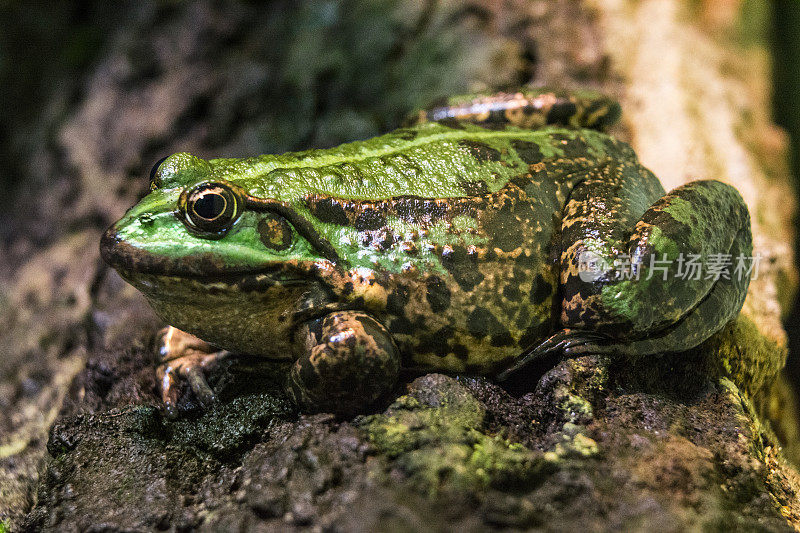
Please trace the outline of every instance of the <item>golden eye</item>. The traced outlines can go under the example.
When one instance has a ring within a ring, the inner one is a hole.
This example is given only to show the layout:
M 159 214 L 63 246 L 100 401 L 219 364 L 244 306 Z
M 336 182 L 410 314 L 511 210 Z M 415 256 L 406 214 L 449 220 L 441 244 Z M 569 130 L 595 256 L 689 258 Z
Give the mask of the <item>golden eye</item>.
M 242 213 L 244 204 L 244 197 L 242 192 L 236 187 L 223 182 L 205 182 L 197 185 L 181 194 L 179 201 L 179 208 L 184 224 L 194 233 L 207 238 L 221 238 L 232 226 Z
M 286 250 L 292 243 L 292 230 L 291 226 L 286 219 L 276 214 L 268 213 L 260 220 L 257 228 L 261 241 L 266 247 L 278 251 Z

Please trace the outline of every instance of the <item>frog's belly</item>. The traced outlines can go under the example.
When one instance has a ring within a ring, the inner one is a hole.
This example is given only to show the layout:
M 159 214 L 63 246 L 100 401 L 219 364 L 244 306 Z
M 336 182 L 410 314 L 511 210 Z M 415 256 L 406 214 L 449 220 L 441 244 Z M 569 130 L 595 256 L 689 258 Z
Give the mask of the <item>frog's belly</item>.
M 471 265 L 471 274 L 462 273 L 472 280 L 458 279 L 458 276 L 430 274 L 413 281 L 400 282 L 390 293 L 388 311 L 385 322 L 405 359 L 407 366 L 431 370 L 440 370 L 490 375 L 507 367 L 527 348 L 545 339 L 553 330 L 553 302 L 556 284 L 553 273 L 543 265 L 534 264 L 524 265 L 512 260 Z

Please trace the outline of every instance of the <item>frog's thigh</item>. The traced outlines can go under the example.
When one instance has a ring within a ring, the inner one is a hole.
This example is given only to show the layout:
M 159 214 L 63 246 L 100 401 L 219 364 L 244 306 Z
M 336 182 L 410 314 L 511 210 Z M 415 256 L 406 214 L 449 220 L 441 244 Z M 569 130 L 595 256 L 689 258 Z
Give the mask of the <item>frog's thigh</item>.
M 687 350 L 700 344 L 735 316 L 741 308 L 746 292 L 746 287 L 741 287 L 741 281 L 734 276 L 730 279 L 721 279 L 714 284 L 708 294 L 704 296 L 700 303 L 672 325 L 661 331 L 655 332 L 647 337 L 618 344 L 584 343 L 565 348 L 564 353 L 569 356 L 576 356 L 587 353 L 617 353 L 633 356 L 664 352 L 678 352 Z M 738 242 L 732 250 L 733 257 L 738 256 Z
M 639 339 L 637 354 L 682 350 L 694 346 L 718 330 L 740 310 L 749 282 L 749 273 L 734 271 L 739 256 L 750 257 L 752 250 L 749 215 L 740 195 L 733 187 L 717 181 L 697 181 L 675 189 L 655 202 L 638 220 L 628 238 L 603 243 L 610 249 L 624 250 L 634 264 L 609 268 L 599 280 L 586 281 L 576 269 L 579 255 L 589 249 L 598 250 L 589 240 L 598 234 L 591 217 L 583 217 L 578 223 L 565 226 L 573 244 L 562 255 L 562 284 L 565 296 L 562 305 L 562 323 L 567 327 L 582 329 L 602 329 L 627 343 Z M 685 260 L 692 256 L 701 256 L 700 278 L 692 279 L 679 269 L 681 256 Z M 708 277 L 712 256 L 728 261 L 728 279 Z M 650 270 L 651 258 L 657 261 L 665 259 L 668 271 Z M 626 279 L 636 268 L 640 279 Z M 611 265 L 615 258 L 610 254 L 603 258 Z
M 400 363 L 399 353 L 388 331 L 374 319 L 365 313 L 357 311 L 342 311 L 332 313 L 311 321 L 300 328 L 296 338 L 298 358 L 289 374 L 289 391 L 298 405 L 310 410 L 333 412 L 344 415 L 355 413 L 367 406 L 393 386 L 397 379 Z
M 212 368 L 219 361 L 230 354 L 226 351 L 219 350 L 212 345 L 193 335 L 168 325 L 158 333 L 156 344 L 157 352 L 160 362 L 156 370 L 161 390 L 163 402 L 169 414 L 174 415 L 178 399 L 180 379 L 186 379 L 198 400 L 206 407 L 215 400 L 213 392 L 205 380 L 204 373 Z

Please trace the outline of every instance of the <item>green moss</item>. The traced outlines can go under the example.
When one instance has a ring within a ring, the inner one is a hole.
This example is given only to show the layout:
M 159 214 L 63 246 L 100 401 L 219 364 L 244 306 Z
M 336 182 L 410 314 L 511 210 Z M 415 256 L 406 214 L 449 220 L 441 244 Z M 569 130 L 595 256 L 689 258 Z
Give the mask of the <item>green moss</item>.
M 7 533 L 9 530 L 5 524 L 5 522 L 0 521 L 0 533 Z
M 577 422 L 581 420 L 592 418 L 594 412 L 591 403 L 580 396 L 567 392 L 559 404 L 559 408 L 566 414 L 566 418 L 571 422 Z
M 210 453 L 216 457 L 226 457 L 237 453 L 249 445 L 267 428 L 277 420 L 290 414 L 294 408 L 285 397 L 266 392 L 233 398 L 230 402 L 219 402 L 210 409 L 204 410 L 199 418 L 189 417 L 170 422 L 167 427 L 173 443 L 198 449 Z
M 401 471 L 417 491 L 432 495 L 445 491 L 473 490 L 489 486 L 506 489 L 532 482 L 551 466 L 542 453 L 533 451 L 518 443 L 512 443 L 498 435 L 491 435 L 481 430 L 485 412 L 478 401 L 452 379 L 451 384 L 443 389 L 445 393 L 434 398 L 421 399 L 411 394 L 399 398 L 385 413 L 363 417 L 356 424 L 365 432 L 369 441 L 389 460 L 391 468 Z
M 563 434 L 563 441 L 556 444 L 553 450 L 546 453 L 545 456 L 548 461 L 555 464 L 560 462 L 564 459 L 571 458 L 587 458 L 595 456 L 599 453 L 599 447 L 596 441 L 579 432 L 573 435 Z
M 708 354 L 707 365 L 711 375 L 728 378 L 747 394 L 752 399 L 762 387 L 771 383 L 785 363 L 787 355 L 787 348 L 779 346 L 761 334 L 753 321 L 741 313 L 735 320 L 726 325 L 721 332 L 713 336 L 697 348 L 699 353 Z

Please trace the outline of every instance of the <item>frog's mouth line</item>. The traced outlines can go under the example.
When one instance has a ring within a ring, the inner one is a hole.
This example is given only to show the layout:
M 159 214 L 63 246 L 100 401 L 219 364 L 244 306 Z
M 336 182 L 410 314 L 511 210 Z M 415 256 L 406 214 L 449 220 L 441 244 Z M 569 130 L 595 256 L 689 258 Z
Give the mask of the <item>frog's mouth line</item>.
M 113 225 L 103 234 L 100 244 L 100 252 L 104 261 L 122 274 L 125 279 L 134 279 L 140 275 L 192 279 L 202 283 L 220 283 L 226 285 L 236 285 L 246 289 L 252 286 L 252 290 L 260 289 L 277 284 L 285 285 L 307 282 L 310 275 L 299 265 L 292 265 L 285 262 L 265 265 L 258 269 L 226 266 L 219 257 L 209 253 L 180 257 L 168 257 L 149 253 L 122 240 Z

